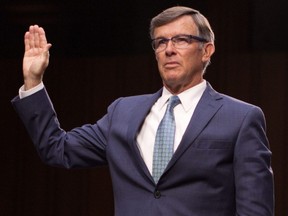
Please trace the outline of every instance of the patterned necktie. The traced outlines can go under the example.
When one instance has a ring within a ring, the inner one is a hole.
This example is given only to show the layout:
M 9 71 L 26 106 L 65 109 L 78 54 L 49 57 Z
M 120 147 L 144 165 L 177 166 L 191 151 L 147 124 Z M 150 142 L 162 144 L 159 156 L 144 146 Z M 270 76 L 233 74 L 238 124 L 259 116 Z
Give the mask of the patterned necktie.
M 174 107 L 180 103 L 181 103 L 180 99 L 176 96 L 171 96 L 168 103 L 165 114 L 159 125 L 157 130 L 154 148 L 153 160 L 153 164 L 152 175 L 154 179 L 155 183 L 157 183 L 160 177 L 164 171 L 173 154 L 174 148 L 175 125 L 174 115 L 173 111 Z

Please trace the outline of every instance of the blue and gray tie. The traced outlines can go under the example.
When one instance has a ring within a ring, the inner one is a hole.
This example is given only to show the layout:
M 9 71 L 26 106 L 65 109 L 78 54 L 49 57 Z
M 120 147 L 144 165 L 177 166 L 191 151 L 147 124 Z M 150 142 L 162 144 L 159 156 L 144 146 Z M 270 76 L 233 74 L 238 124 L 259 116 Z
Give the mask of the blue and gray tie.
M 174 114 L 173 110 L 175 106 L 182 102 L 180 100 L 177 96 L 171 96 L 168 102 L 168 103 L 164 116 L 159 125 L 157 130 L 154 148 L 153 160 L 153 164 L 152 175 L 156 184 L 157 183 L 160 177 L 164 171 L 173 154 L 174 150 L 175 125 Z

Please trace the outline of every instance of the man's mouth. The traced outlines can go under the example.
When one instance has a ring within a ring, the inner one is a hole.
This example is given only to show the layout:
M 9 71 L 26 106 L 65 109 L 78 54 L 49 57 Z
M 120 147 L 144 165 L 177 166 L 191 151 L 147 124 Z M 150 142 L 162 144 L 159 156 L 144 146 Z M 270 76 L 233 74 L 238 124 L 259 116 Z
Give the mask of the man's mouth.
M 179 63 L 176 61 L 170 61 L 166 63 L 163 65 L 167 68 L 170 68 L 179 66 Z

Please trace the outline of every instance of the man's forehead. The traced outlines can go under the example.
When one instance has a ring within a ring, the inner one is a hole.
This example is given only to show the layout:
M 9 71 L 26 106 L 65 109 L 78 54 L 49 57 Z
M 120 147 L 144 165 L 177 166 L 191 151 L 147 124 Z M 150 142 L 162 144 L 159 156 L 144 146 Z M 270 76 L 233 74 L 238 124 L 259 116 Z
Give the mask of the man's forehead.
M 154 31 L 154 37 L 168 36 L 172 36 L 178 34 L 196 34 L 198 31 L 198 29 L 193 19 L 190 15 L 184 15 L 186 16 L 182 16 L 168 23 L 161 26 L 155 28 Z

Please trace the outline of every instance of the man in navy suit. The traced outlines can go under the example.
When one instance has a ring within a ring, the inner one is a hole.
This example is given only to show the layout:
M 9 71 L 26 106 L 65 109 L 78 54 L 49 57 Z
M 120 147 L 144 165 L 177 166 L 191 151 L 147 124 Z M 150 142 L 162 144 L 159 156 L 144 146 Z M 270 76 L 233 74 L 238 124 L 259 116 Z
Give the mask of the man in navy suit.
M 12 102 L 15 109 L 24 123 L 42 160 L 50 165 L 68 168 L 83 167 L 91 167 L 105 164 L 109 166 L 113 187 L 115 212 L 115 216 L 227 216 L 272 216 L 274 212 L 273 175 L 271 167 L 271 154 L 265 130 L 265 118 L 260 108 L 216 92 L 203 77 L 206 68 L 214 51 L 214 34 L 206 18 L 196 10 L 178 6 L 167 9 L 152 19 L 150 29 L 152 44 L 158 64 L 160 75 L 163 81 L 163 88 L 154 94 L 119 98 L 110 105 L 106 114 L 94 124 L 88 124 L 67 132 L 61 129 L 54 109 L 42 81 L 44 72 L 48 65 L 51 43 L 47 43 L 44 29 L 36 25 L 31 26 L 25 36 L 25 51 L 23 63 L 24 84 L 19 91 L 19 95 Z M 181 102 L 174 109 L 176 129 L 175 133 L 173 155 L 159 179 L 155 181 L 152 174 L 154 143 L 158 126 L 163 116 L 169 99 L 173 95 L 177 95 Z

